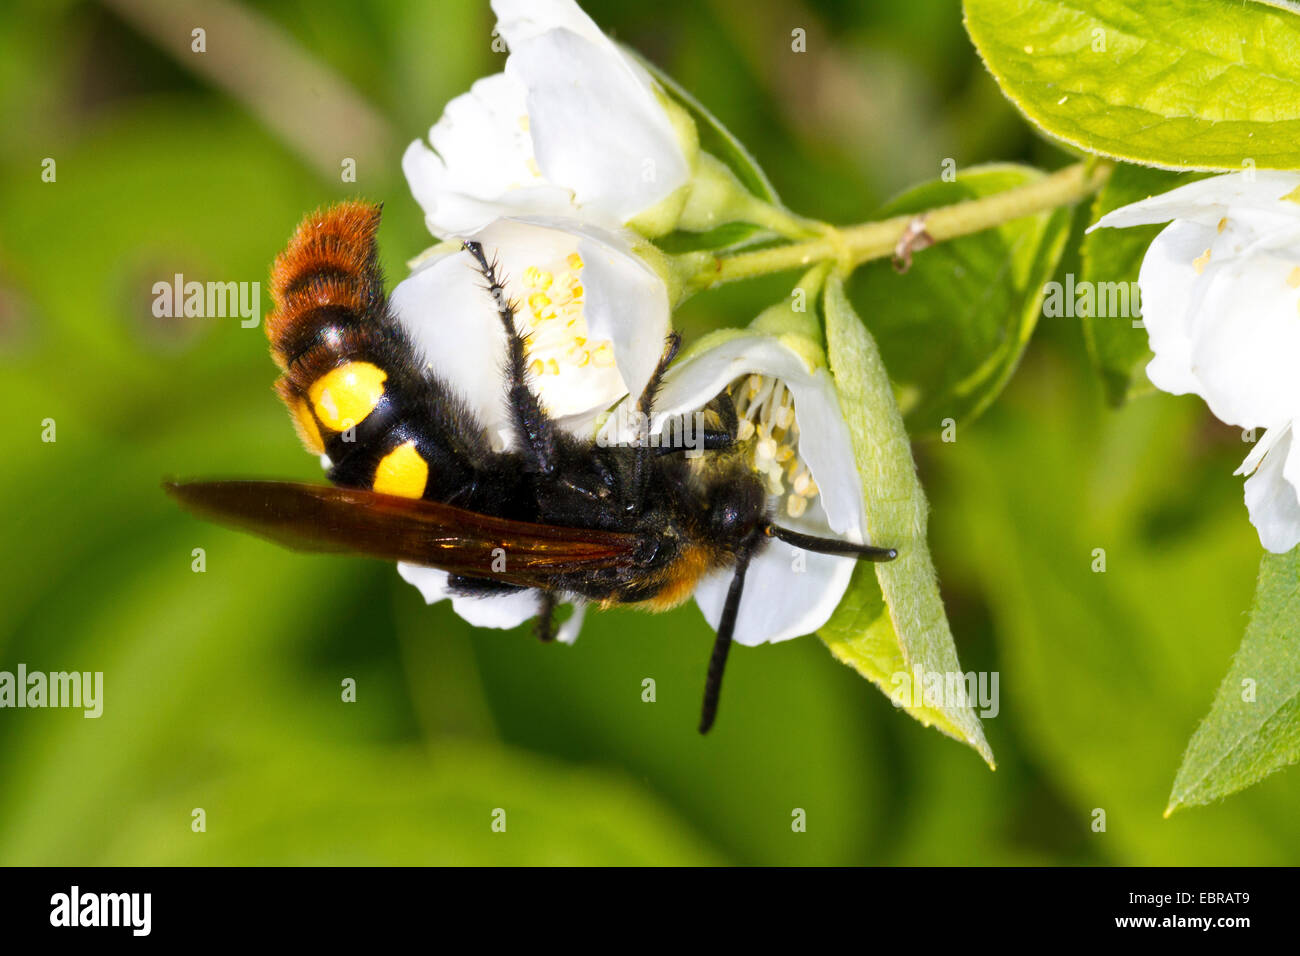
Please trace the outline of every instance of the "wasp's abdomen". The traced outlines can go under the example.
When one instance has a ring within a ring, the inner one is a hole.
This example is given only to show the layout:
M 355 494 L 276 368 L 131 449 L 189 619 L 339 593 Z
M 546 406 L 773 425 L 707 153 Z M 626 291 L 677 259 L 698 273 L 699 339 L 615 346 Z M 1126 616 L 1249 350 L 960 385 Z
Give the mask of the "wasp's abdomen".
M 301 390 L 309 384 L 303 373 L 317 363 L 302 361 L 316 353 L 342 355 L 359 349 L 384 308 L 384 298 L 375 237 L 380 219 L 379 207 L 359 202 L 346 202 L 308 215 L 272 267 L 271 290 L 275 307 L 265 324 L 275 360 Z
M 303 221 L 273 266 L 271 288 L 275 308 L 265 322 L 272 354 L 283 373 L 276 386 L 307 449 L 328 455 L 333 465 L 330 476 L 336 483 L 410 497 L 453 498 L 459 489 L 473 484 L 473 462 L 481 452 L 475 440 L 477 427 L 455 398 L 425 372 L 403 328 L 389 312 L 374 238 L 380 221 L 380 207 L 360 202 L 345 202 L 312 214 Z

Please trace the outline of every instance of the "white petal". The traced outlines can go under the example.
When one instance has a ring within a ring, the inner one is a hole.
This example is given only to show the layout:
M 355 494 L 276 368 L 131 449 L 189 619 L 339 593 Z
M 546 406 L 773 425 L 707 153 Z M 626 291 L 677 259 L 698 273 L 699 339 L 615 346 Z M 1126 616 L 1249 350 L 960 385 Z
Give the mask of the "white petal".
M 1277 426 L 1268 428 L 1263 435 L 1259 436 L 1252 449 L 1239 467 L 1234 471 L 1233 475 L 1244 475 L 1248 476 L 1254 473 L 1266 455 L 1283 439 L 1287 437 L 1291 423 L 1287 422 Z
M 855 559 L 805 552 L 772 538 L 751 562 L 747 572 L 733 639 L 738 643 L 748 646 L 791 639 L 814 632 L 826 623 L 844 595 L 856 564 Z M 729 569 L 709 575 L 698 583 L 694 597 L 709 624 L 716 630 L 733 574 Z M 813 524 L 826 522 L 824 513 L 812 519 Z M 808 512 L 821 509 L 815 502 Z
M 1300 442 L 1293 441 L 1295 430 L 1294 423 L 1289 423 L 1285 430 L 1285 446 L 1279 441 L 1275 454 L 1284 459 L 1283 472 L 1283 477 L 1292 487 L 1295 492 L 1300 496 Z
M 506 629 L 514 628 L 537 614 L 540 599 L 535 592 L 526 590 L 499 595 L 476 597 L 452 594 L 447 584 L 448 576 L 444 571 L 403 562 L 397 565 L 399 575 L 418 589 L 428 605 L 450 597 L 456 614 L 475 627 Z
M 447 572 L 436 569 L 399 561 L 397 568 L 399 575 L 404 580 L 416 587 L 428 605 L 450 597 Z
M 596 43 L 568 29 L 554 29 L 512 46 L 505 72 L 525 85 L 536 161 L 546 181 L 571 189 L 586 218 L 612 225 L 623 223 L 669 196 L 689 180 L 690 170 L 672 125 L 644 72 L 608 43 Z
M 795 353 L 770 335 L 747 333 L 730 338 L 716 346 L 694 354 L 670 367 L 658 396 L 652 430 L 658 432 L 667 418 L 700 409 L 739 377 L 755 372 L 782 379 L 788 383 L 810 379 L 813 370 Z
M 1174 394 L 1198 393 L 1221 420 L 1246 428 L 1287 420 L 1300 412 L 1300 377 L 1294 374 L 1294 356 L 1300 355 L 1300 290 L 1293 285 L 1300 249 L 1243 247 L 1243 232 L 1234 225 L 1217 228 L 1181 220 L 1162 231 L 1151 244 L 1140 271 L 1143 317 L 1155 356 L 1146 371 L 1155 386 Z
M 530 589 L 499 595 L 480 597 L 457 595 L 451 597 L 453 608 L 456 614 L 475 627 L 509 629 L 518 626 L 536 615 L 539 608 L 539 596 Z
M 470 92 L 452 100 L 428 135 L 432 148 L 419 140 L 409 145 L 401 163 L 414 197 L 426 213 L 426 222 L 433 233 L 441 237 L 472 234 L 503 215 L 516 214 L 562 215 L 573 211 L 572 192 L 544 181 L 534 157 L 526 104 L 526 91 L 518 81 L 502 73 L 476 81 Z
M 592 339 L 612 341 L 615 360 L 630 395 L 639 397 L 658 364 L 669 329 L 670 307 L 667 288 L 662 279 L 633 253 L 625 241 L 587 226 L 579 250 L 586 264 L 588 305 L 586 316 Z M 612 400 L 599 407 L 608 407 Z
M 556 634 L 556 639 L 561 643 L 572 645 L 576 640 L 583 623 L 586 611 L 586 604 L 579 602 L 574 604 L 572 615 L 564 622 L 559 627 Z
M 394 289 L 389 300 L 393 313 L 405 327 L 430 370 L 452 388 L 488 428 L 506 422 L 504 379 L 501 374 L 506 338 L 491 298 L 483 288 L 483 281 L 472 258 L 462 251 L 427 261 Z
M 1288 219 L 1293 223 L 1300 219 L 1300 205 L 1282 198 L 1300 186 L 1300 174 L 1280 171 L 1254 171 L 1252 178 L 1243 173 L 1232 173 L 1204 179 L 1114 210 L 1106 214 L 1089 229 L 1121 227 L 1186 219 L 1216 227 L 1220 220 L 1233 214 L 1248 211 L 1258 212 L 1269 218 L 1260 221 L 1283 225 Z
M 799 455 L 807 465 L 819 490 L 820 510 L 825 512 L 830 531 L 862 543 L 865 533 L 864 495 L 852 448 L 852 440 L 842 414 L 830 375 L 826 370 L 818 369 L 810 381 L 789 380 L 785 382 L 793 394 L 796 417 L 800 427 Z
M 1287 553 L 1300 543 L 1300 475 L 1300 443 L 1295 443 L 1294 450 L 1290 430 L 1266 456 L 1254 474 L 1246 480 L 1244 494 L 1251 521 L 1257 529 L 1262 546 L 1272 553 Z
M 1287 281 L 1297 264 L 1269 252 L 1209 265 L 1203 278 L 1207 286 L 1192 315 L 1192 371 L 1201 384 L 1200 391 L 1213 413 L 1223 421 L 1243 427 L 1259 426 L 1300 415 L 1300 374 L 1296 374 L 1300 350 L 1300 291 Z
M 429 132 L 429 143 L 466 191 L 474 195 L 487 196 L 513 182 L 525 186 L 538 177 L 528 167 L 533 154 L 526 104 L 527 91 L 519 82 L 502 72 L 477 80 L 467 93 L 453 99 L 447 105 L 442 116 Z
M 505 38 L 511 49 L 552 29 L 563 28 L 578 34 L 594 44 L 612 44 L 599 28 L 574 0 L 492 0 L 491 6 L 498 18 L 498 28 L 501 36 Z
M 1143 320 L 1155 357 L 1147 366 L 1148 376 L 1156 387 L 1173 394 L 1201 394 L 1201 383 L 1192 370 L 1192 344 L 1190 324 L 1193 310 L 1193 291 L 1199 281 L 1194 262 L 1213 242 L 1214 228 L 1195 223 L 1179 221 L 1164 229 L 1151 244 L 1141 266 L 1139 274 Z

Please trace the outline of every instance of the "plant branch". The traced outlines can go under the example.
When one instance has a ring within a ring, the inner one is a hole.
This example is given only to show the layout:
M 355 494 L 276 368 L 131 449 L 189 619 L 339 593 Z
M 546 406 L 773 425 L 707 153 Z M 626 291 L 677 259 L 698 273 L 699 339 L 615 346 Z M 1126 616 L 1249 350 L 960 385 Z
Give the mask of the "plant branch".
M 919 215 L 923 218 L 926 232 L 936 243 L 973 233 L 1087 198 L 1103 186 L 1113 166 L 1107 162 L 1086 161 L 1072 165 L 1031 183 L 993 195 L 937 208 L 921 214 L 909 214 L 830 231 L 825 236 L 807 241 L 726 256 L 709 256 L 697 265 L 688 285 L 695 291 L 733 281 L 805 267 L 819 261 L 835 260 L 845 273 L 866 262 L 893 254 L 900 239 Z

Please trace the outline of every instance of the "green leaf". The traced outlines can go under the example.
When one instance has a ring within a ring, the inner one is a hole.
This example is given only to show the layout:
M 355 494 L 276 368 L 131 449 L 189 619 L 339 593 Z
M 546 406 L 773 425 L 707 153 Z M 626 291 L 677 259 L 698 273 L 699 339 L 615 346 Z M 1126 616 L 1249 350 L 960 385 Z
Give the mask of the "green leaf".
M 965 23 L 971 38 L 1003 92 L 1034 124 L 1065 142 L 1102 155 L 1174 169 L 1239 170 L 1252 161 L 1257 168 L 1300 168 L 1300 18 L 1290 9 L 1239 0 L 1043 0 L 964 0 Z
M 913 674 L 958 675 L 961 671 L 927 544 L 928 504 L 915 470 L 908 436 L 878 349 L 847 298 L 840 277 L 828 278 L 824 295 L 829 359 L 841 405 L 851 434 L 866 499 L 866 518 L 870 541 L 898 549 L 896 560 L 858 568 L 843 602 L 819 635 L 835 656 L 878 685 L 916 719 L 972 746 L 992 768 L 994 761 L 979 720 L 969 702 L 950 699 L 933 700 L 912 690 Z
M 1261 562 L 1256 593 L 1246 634 L 1208 714 L 1191 739 L 1173 785 L 1166 816 L 1183 806 L 1206 804 L 1253 785 L 1271 773 L 1300 759 L 1300 547 L 1284 555 L 1266 554 Z
M 994 400 L 1009 379 L 1037 323 L 1045 284 L 1052 277 L 1069 233 L 1070 210 L 1065 208 L 1008 222 L 976 234 L 946 242 L 917 254 L 909 271 L 900 276 L 886 260 L 866 264 L 855 279 L 854 293 L 897 388 L 909 430 L 916 436 L 938 433 L 948 418 L 960 423 L 976 417 Z M 881 210 L 879 218 L 906 214 L 1002 192 L 1039 179 L 1044 174 L 1028 167 L 1001 164 L 963 169 L 954 182 L 933 181 L 911 189 Z
M 1241 637 L 1259 558 L 1258 539 L 1245 521 L 1240 496 L 1224 493 L 1226 477 L 1243 454 L 1236 432 L 1226 436 L 1226 447 L 1206 440 L 1206 413 L 1198 401 L 1132 402 L 1115 412 L 1101 409 L 1087 385 L 1092 371 L 1077 363 L 1035 362 L 1026 366 L 978 429 L 967 429 L 955 444 L 934 445 L 926 470 L 943 494 L 943 518 L 932 523 L 931 540 L 953 594 L 977 595 L 1002 679 L 1002 710 L 995 722 L 1020 750 L 1010 761 L 1000 747 L 1001 763 L 1034 768 L 1035 779 L 1060 796 L 1063 818 L 1073 833 L 1072 861 L 1094 859 L 1109 865 L 1285 865 L 1295 860 L 1300 832 L 1300 773 L 1287 773 L 1213 808 L 1161 820 L 1182 752 Z M 1106 811 L 1106 833 L 1094 831 L 1098 809 Z M 958 639 L 975 637 L 963 626 Z
M 1063 289 L 1065 313 L 1080 317 L 1089 354 L 1102 379 L 1110 402 L 1117 407 L 1126 400 L 1155 390 L 1144 371 L 1152 356 L 1144 327 L 1134 325 L 1138 310 L 1134 305 L 1139 268 L 1150 244 L 1165 223 L 1121 229 L 1104 229 L 1088 233 L 1083 242 L 1081 288 L 1093 289 L 1094 305 L 1086 309 L 1070 288 Z M 1092 221 L 1115 209 L 1191 182 L 1202 176 L 1124 164 L 1118 165 L 1094 200 L 1091 212 Z M 1127 309 L 1112 307 L 1120 301 L 1129 303 Z

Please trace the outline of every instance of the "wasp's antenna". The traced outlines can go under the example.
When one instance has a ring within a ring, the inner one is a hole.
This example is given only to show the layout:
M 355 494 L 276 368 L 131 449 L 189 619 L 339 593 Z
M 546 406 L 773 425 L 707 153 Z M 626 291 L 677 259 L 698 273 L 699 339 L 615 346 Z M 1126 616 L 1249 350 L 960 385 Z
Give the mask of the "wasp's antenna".
M 863 558 L 874 561 L 881 562 L 894 560 L 899 552 L 893 548 L 884 548 L 858 544 L 844 540 L 811 536 L 769 524 L 765 529 L 766 534 L 799 548 L 818 553 Z
M 708 668 L 699 731 L 702 735 L 707 733 L 713 724 L 716 717 L 724 671 L 733 635 L 746 573 L 750 556 L 744 555 L 737 565 L 726 598 Z

